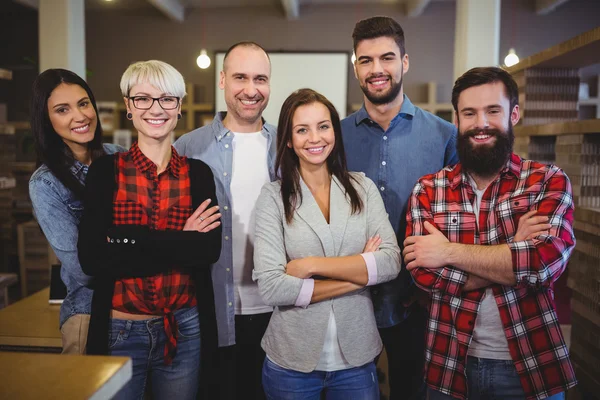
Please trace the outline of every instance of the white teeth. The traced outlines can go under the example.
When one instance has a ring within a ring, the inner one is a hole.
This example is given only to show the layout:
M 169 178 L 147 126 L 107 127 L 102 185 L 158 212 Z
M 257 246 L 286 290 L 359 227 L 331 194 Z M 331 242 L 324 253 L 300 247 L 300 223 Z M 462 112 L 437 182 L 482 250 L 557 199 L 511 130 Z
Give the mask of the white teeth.
M 385 81 L 387 80 L 381 80 L 377 81 L 372 81 L 371 83 L 374 85 L 381 85 L 387 82 Z
M 245 105 L 253 105 L 257 103 L 259 101 L 255 100 L 251 101 L 247 100 L 241 100 L 241 102 Z
M 86 131 L 89 127 L 89 124 L 78 128 L 73 128 L 72 130 L 78 133 L 82 133 Z
M 155 125 L 159 125 L 165 122 L 167 120 L 157 120 L 147 119 L 149 120 L 145 120 L 149 123 Z
M 307 149 L 308 152 L 313 153 L 318 153 L 322 152 L 323 148 L 324 150 L 324 145 L 323 147 L 313 148 L 311 148 Z
M 484 140 L 490 137 L 490 135 L 475 135 L 475 138 L 479 140 Z

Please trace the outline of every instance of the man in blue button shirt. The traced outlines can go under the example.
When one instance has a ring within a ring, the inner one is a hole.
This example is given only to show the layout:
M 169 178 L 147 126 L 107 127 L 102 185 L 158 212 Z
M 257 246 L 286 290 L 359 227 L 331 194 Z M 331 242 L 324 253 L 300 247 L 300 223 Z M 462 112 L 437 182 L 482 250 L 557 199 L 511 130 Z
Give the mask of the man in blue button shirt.
M 270 319 L 272 307 L 266 305 L 259 294 L 257 284 L 252 281 L 254 230 L 254 207 L 263 185 L 275 179 L 274 168 L 276 137 L 276 128 L 262 120 L 262 114 L 269 101 L 271 67 L 269 57 L 265 50 L 254 42 L 242 42 L 234 45 L 225 53 L 219 85 L 223 91 L 228 112 L 219 112 L 211 124 L 193 131 L 181 137 L 174 145 L 179 154 L 202 160 L 212 168 L 215 179 L 217 198 L 222 216 L 222 248 L 219 260 L 213 266 L 212 273 L 219 340 L 219 364 L 215 369 L 216 381 L 209 383 L 219 386 L 218 393 L 206 395 L 209 399 L 233 400 L 242 398 L 264 400 L 264 392 L 261 385 L 262 367 L 265 356 L 260 344 Z
M 364 94 L 364 104 L 362 108 L 342 121 L 342 131 L 349 170 L 362 171 L 378 185 L 399 244 L 403 244 L 406 227 L 406 210 L 408 199 L 414 185 L 421 176 L 438 171 L 445 166 L 458 163 L 455 146 L 457 129 L 451 124 L 413 105 L 403 91 L 403 75 L 409 70 L 409 58 L 405 51 L 403 30 L 397 22 L 389 17 L 373 17 L 358 22 L 354 29 L 353 38 L 356 60 L 354 65 L 355 75 Z M 390 387 L 390 399 L 415 399 L 424 398 L 423 370 L 426 311 L 416 300 L 417 293 L 409 273 L 404 268 L 397 279 L 372 288 L 372 296 L 376 318 L 388 360 L 388 380 Z

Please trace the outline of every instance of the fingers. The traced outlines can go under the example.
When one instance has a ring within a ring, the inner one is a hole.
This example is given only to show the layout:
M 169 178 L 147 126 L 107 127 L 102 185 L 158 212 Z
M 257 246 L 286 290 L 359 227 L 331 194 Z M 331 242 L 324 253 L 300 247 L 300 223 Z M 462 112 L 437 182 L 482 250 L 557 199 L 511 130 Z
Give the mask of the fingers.
M 199 232 L 206 233 L 214 229 L 220 225 L 221 223 L 220 221 L 216 221 L 207 226 Z
M 203 213 L 211 202 L 211 198 L 207 199 L 199 205 L 199 206 L 189 218 L 196 219 Z
M 206 220 L 207 219 L 217 212 L 219 210 L 219 206 L 217 205 L 215 206 L 214 206 L 201 213 L 198 218 L 202 220 Z
M 221 217 L 221 213 L 217 213 L 212 215 L 198 220 L 199 222 L 197 228 L 198 231 L 203 231 L 203 229 L 215 222 Z
M 528 219 L 537 213 L 537 210 L 535 209 L 533 209 L 522 215 L 521 219 Z
M 405 254 L 404 255 L 404 260 L 405 264 L 408 264 L 415 260 L 416 260 L 416 256 L 414 252 L 410 252 Z
M 424 227 L 427 232 L 431 234 L 441 233 L 434 225 L 427 221 L 424 222 Z
M 373 252 L 378 250 L 382 242 L 382 240 L 379 234 L 376 235 L 368 239 L 367 243 L 365 244 L 364 251 L 362 251 L 366 253 L 369 252 Z
M 411 253 L 414 253 L 414 245 L 408 245 L 410 246 L 405 246 L 402 252 L 404 258 L 407 254 Z

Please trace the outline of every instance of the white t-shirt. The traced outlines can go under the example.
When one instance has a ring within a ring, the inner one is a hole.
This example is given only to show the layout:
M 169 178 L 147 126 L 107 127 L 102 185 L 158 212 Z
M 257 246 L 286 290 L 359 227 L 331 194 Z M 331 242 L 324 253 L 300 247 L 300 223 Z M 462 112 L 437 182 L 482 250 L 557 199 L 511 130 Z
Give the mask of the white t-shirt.
M 499 310 L 492 289 L 488 287 L 485 292 L 483 299 L 478 310 L 471 342 L 468 349 L 468 355 L 474 357 L 499 360 L 511 360 L 512 358 L 508 349 L 508 345 L 499 313 Z M 479 190 L 474 180 L 469 176 L 470 182 L 476 196 L 473 206 L 478 227 L 479 225 L 479 215 L 482 199 L 486 188 Z
M 255 205 L 264 184 L 270 182 L 268 166 L 268 142 L 261 132 L 249 133 L 233 133 L 234 137 L 232 142 L 233 150 L 232 177 L 230 186 L 231 194 L 232 229 L 232 244 L 233 274 L 235 305 L 235 314 L 258 314 L 272 311 L 272 307 L 265 305 L 260 296 L 257 285 L 252 279 L 254 238 L 255 210 Z

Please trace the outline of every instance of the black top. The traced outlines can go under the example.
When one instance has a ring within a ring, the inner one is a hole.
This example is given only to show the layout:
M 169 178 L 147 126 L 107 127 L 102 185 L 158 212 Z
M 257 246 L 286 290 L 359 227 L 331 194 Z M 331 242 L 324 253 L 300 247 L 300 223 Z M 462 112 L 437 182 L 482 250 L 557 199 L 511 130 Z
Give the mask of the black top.
M 218 343 L 213 289 L 210 266 L 218 260 L 221 248 L 221 225 L 206 234 L 194 231 L 152 230 L 148 226 L 132 225 L 113 225 L 113 201 L 116 188 L 116 160 L 114 155 L 108 155 L 95 160 L 88 170 L 84 196 L 84 209 L 79 228 L 78 253 L 83 272 L 94 277 L 92 285 L 94 291 L 87 345 L 87 354 L 108 354 L 108 330 L 115 280 L 126 277 L 145 277 L 168 271 L 175 264 L 191 275 L 195 283 L 201 330 L 201 361 L 209 369 Z M 209 197 L 213 206 L 217 203 L 213 174 L 209 167 L 200 160 L 188 159 L 193 211 Z M 136 241 L 134 246 L 124 243 L 123 238 Z M 116 240 L 107 243 L 107 236 Z M 205 373 L 207 368 L 200 368 Z

